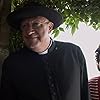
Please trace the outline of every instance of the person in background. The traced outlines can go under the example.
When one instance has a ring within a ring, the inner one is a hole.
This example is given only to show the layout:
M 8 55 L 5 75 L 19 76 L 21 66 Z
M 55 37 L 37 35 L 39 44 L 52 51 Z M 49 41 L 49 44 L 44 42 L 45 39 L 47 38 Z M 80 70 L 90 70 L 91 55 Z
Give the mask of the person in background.
M 0 91 L 1 89 L 1 93 L 2 99 L 0 100 L 89 100 L 88 85 L 88 79 L 87 75 L 86 62 L 83 54 L 79 46 L 76 45 L 71 43 L 56 41 L 55 41 L 49 36 L 50 32 L 60 26 L 62 23 L 63 19 L 60 13 L 57 12 L 57 11 L 39 4 L 34 2 L 27 2 L 24 6 L 10 13 L 7 18 L 7 21 L 10 26 L 21 32 L 24 43 L 24 47 L 17 51 L 10 54 L 4 62 L 2 69 L 1 86 Z
M 96 53 L 95 58 L 96 56 L 96 61 L 98 70 L 100 71 L 100 45 L 99 45 L 95 52 Z
M 100 100 L 100 76 L 95 76 L 97 77 L 94 77 L 89 80 L 89 84 L 90 92 L 91 100 Z M 96 57 L 95 61 L 96 59 L 97 68 L 100 72 L 100 44 L 99 46 L 96 50 L 95 53 L 95 59 Z

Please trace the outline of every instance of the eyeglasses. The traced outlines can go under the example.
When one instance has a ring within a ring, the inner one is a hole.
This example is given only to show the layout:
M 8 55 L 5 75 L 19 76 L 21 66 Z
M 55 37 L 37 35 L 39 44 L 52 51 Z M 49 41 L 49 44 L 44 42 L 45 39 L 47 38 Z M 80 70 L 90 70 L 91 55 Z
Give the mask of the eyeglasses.
M 32 23 L 32 28 L 37 29 L 39 29 L 43 27 L 45 25 L 43 24 L 48 24 L 50 22 L 46 22 L 42 23 Z
M 37 29 L 37 30 L 42 28 L 44 25 L 44 24 L 48 24 L 50 22 L 48 21 L 47 21 L 43 23 L 39 23 L 37 22 L 31 23 L 32 30 L 33 29 Z M 25 30 L 30 27 L 30 24 L 28 23 L 26 23 L 21 26 L 21 30 Z

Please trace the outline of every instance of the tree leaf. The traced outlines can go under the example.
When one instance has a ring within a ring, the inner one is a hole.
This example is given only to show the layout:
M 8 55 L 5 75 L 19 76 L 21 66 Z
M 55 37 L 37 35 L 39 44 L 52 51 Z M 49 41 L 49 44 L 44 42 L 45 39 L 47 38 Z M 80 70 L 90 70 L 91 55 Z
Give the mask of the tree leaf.
M 54 38 L 58 36 L 60 32 L 58 29 L 54 31 L 55 33 L 54 34 Z
M 64 32 L 64 28 L 60 27 L 59 28 L 60 31 Z
M 73 35 L 76 29 L 75 25 L 73 25 L 71 29 L 71 31 L 72 35 Z

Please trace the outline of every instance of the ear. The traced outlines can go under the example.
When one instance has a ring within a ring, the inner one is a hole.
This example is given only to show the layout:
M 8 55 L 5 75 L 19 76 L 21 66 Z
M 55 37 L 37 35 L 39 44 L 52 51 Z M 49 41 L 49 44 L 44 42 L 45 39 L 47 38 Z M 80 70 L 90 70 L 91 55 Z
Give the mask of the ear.
M 49 22 L 49 33 L 53 30 L 54 24 L 51 22 Z

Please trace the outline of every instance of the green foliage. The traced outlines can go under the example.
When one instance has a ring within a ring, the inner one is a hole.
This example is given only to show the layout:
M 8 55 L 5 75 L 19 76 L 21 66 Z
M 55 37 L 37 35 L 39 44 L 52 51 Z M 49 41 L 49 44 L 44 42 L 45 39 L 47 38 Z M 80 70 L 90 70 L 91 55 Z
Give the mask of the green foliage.
M 96 29 L 100 29 L 100 0 L 17 0 L 12 0 L 12 10 L 19 6 L 24 6 L 22 5 L 28 2 L 26 1 L 30 2 L 29 1 L 31 2 L 32 1 L 38 2 L 44 5 L 57 10 L 61 13 L 64 19 L 64 21 L 63 21 L 66 26 L 66 27 L 70 27 L 72 31 L 73 34 L 76 30 L 77 29 L 78 29 L 79 22 L 85 22 L 87 24 L 92 26 Z
M 23 42 L 21 34 L 18 30 L 17 32 L 15 31 L 16 32 L 12 31 L 10 34 L 9 43 L 9 51 L 12 52 L 13 52 L 23 47 Z
M 59 31 L 63 31 L 67 28 L 70 28 L 71 29 L 71 33 L 74 34 L 74 33 L 78 28 L 79 22 L 83 22 L 87 24 L 87 25 L 91 25 L 93 28 L 97 30 L 100 29 L 100 0 L 34 0 L 33 1 L 38 2 L 48 7 L 55 9 L 62 14 L 62 15 L 64 19 L 63 18 L 63 23 L 66 27 L 65 28 L 61 28 L 61 27 L 56 29 L 56 30 L 53 31 L 54 37 L 59 36 L 57 35 L 61 32 Z M 12 10 L 13 10 L 19 7 L 24 6 L 22 5 L 28 2 L 26 1 L 31 1 L 33 0 L 16 0 L 12 0 Z M 16 38 L 18 38 L 17 36 Z

